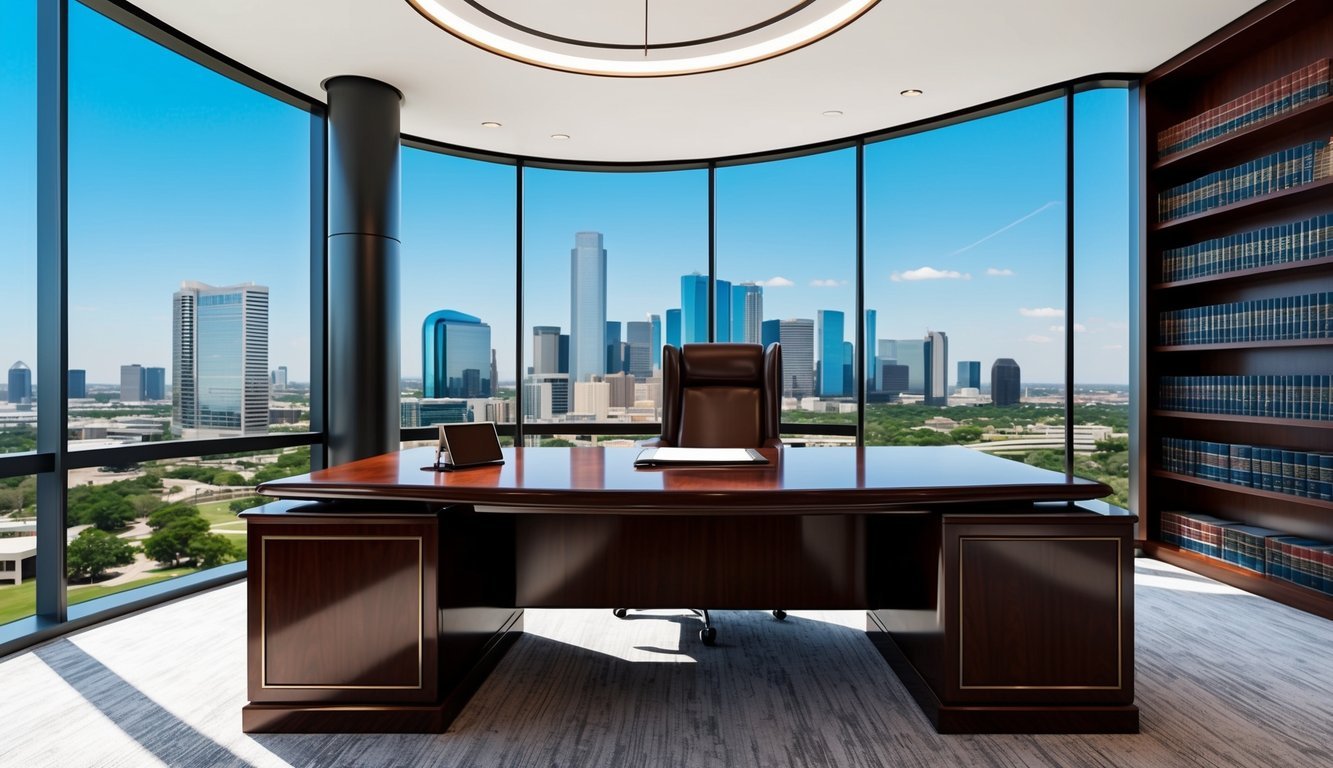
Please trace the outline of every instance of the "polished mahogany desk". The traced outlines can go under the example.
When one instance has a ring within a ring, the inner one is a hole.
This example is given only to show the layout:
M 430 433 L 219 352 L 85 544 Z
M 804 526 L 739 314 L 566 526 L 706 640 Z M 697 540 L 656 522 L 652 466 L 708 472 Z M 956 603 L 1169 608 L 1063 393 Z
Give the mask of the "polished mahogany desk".
M 1108 487 L 958 447 L 851 447 L 769 450 L 767 467 L 633 469 L 634 448 L 508 448 L 505 465 L 447 473 L 426 470 L 434 451 L 422 447 L 261 485 L 260 492 L 286 500 L 242 513 L 249 522 L 249 700 L 242 717 L 246 732 L 443 731 L 520 633 L 523 607 L 563 608 L 865 609 L 871 638 L 940 732 L 1135 732 L 1139 714 L 1133 702 L 1132 516 L 1081 503 L 1109 493 Z

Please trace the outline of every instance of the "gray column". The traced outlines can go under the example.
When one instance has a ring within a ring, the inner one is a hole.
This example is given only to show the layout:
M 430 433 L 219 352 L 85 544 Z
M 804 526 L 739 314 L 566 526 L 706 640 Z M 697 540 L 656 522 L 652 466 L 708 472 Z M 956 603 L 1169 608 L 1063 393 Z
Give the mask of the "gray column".
M 400 184 L 399 146 L 400 92 L 385 83 L 358 76 L 338 76 L 325 82 L 328 99 L 328 441 L 330 466 L 399 449 L 399 206 Z

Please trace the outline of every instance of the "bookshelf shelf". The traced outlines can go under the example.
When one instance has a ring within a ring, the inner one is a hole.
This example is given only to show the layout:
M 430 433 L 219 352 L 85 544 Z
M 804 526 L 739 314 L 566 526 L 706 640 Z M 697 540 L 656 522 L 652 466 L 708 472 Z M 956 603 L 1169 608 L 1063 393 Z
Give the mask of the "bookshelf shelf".
M 1283 263 L 1180 280 L 1156 283 L 1149 287 L 1153 290 L 1161 290 L 1217 284 L 1224 284 L 1260 276 L 1279 275 L 1286 273 L 1301 273 L 1307 271 L 1315 271 L 1333 266 L 1333 256 L 1321 258 Z
M 1174 176 L 1186 176 L 1197 170 L 1208 171 L 1224 157 L 1232 157 L 1260 146 L 1266 141 L 1294 130 L 1320 126 L 1333 120 L 1333 94 L 1286 113 L 1246 127 L 1159 160 L 1150 167 L 1153 172 L 1168 171 Z
M 1209 210 L 1150 225 L 1151 232 L 1185 233 L 1198 230 L 1201 224 L 1225 219 L 1235 215 L 1256 215 L 1327 197 L 1333 200 L 1333 177 L 1326 177 L 1316 181 L 1217 207 Z
M 1189 352 L 1216 351 L 1238 349 L 1254 349 L 1290 347 L 1308 347 L 1333 346 L 1333 338 L 1326 338 L 1277 340 L 1269 341 L 1221 343 L 1207 344 L 1169 345 L 1158 345 L 1151 348 L 1155 352 Z
M 1151 412 L 1153 416 L 1178 419 L 1278 426 L 1333 431 L 1333 421 L 1320 421 L 1305 419 L 1294 419 L 1254 416 L 1248 416 L 1156 409 Z
M 1158 469 L 1151 470 L 1152 476 L 1232 492 L 1239 494 L 1272 500 L 1282 501 L 1325 510 L 1333 511 L 1333 502 L 1253 488 L 1170 472 Z
M 1229 563 L 1158 541 L 1149 541 L 1144 544 L 1145 554 L 1248 592 L 1292 606 L 1333 621 L 1333 601 L 1318 592 L 1274 578 L 1252 572 Z

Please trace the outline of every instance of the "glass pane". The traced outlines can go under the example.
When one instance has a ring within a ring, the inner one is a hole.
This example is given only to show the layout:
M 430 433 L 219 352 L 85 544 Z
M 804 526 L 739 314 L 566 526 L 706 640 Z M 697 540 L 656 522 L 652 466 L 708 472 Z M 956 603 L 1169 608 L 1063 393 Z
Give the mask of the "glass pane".
M 1059 99 L 871 145 L 866 148 L 866 308 L 877 313 L 874 375 L 868 394 L 866 444 L 960 444 L 1056 470 L 1063 470 L 1065 331 L 1065 102 Z
M 1075 95 L 1074 171 L 1075 193 L 1075 284 L 1074 363 L 1075 474 L 1108 483 L 1115 492 L 1105 500 L 1127 508 L 1129 476 L 1129 349 L 1130 243 L 1128 106 L 1128 91 L 1119 87 L 1089 91 Z
M 32 451 L 36 449 L 36 408 L 35 404 L 36 334 L 36 14 L 34 2 L 7 2 L 0 11 L 0 114 L 5 115 L 0 121 L 0 231 L 4 232 L 4 244 L 0 248 L 0 284 L 4 284 L 5 324 L 0 337 L 0 364 L 7 372 L 4 397 L 0 399 L 0 453 Z
M 526 422 L 658 422 L 661 408 L 660 349 L 664 343 L 680 344 L 683 306 L 689 319 L 683 321 L 687 333 L 700 333 L 693 324 L 699 313 L 695 287 L 703 283 L 703 318 L 707 311 L 707 172 L 702 170 L 647 173 L 597 173 L 528 169 L 524 171 L 524 317 L 529 341 L 524 344 L 524 417 Z M 569 437 L 533 440 L 537 443 L 581 442 Z
M 36 570 L 36 476 L 0 477 L 0 625 L 35 614 Z
M 309 114 L 227 79 L 125 29 L 81 5 L 71 3 L 69 81 L 69 372 L 83 391 L 71 393 L 70 425 L 73 441 L 99 444 L 263 433 L 308 424 L 309 338 Z M 271 409 L 271 396 L 284 400 Z
M 402 152 L 401 414 L 403 427 L 415 427 L 453 421 L 514 422 L 516 409 L 515 342 L 516 295 L 516 168 L 405 147 Z
M 856 423 L 856 380 L 856 157 L 853 148 L 792 159 L 717 169 L 715 182 L 718 280 L 718 340 L 783 344 L 783 423 Z M 808 445 L 854 443 L 855 437 L 801 436 Z M 868 330 L 874 327 L 874 316 L 867 317 Z

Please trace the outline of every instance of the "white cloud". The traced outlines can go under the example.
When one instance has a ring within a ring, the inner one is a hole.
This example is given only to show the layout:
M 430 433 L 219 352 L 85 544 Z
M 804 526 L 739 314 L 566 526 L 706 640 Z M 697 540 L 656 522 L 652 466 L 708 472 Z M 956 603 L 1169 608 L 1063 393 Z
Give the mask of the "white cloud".
M 1086 333 L 1088 328 L 1084 325 L 1079 323 L 1074 323 L 1074 331 L 1077 333 Z M 1062 333 L 1066 330 L 1064 325 L 1053 325 L 1048 328 L 1051 332 Z
M 1124 349 L 1124 346 L 1120 344 L 1110 344 L 1106 345 L 1102 345 L 1101 349 L 1106 350 L 1119 350 Z
M 992 267 L 987 269 L 986 273 L 988 276 L 999 277 L 1005 277 L 1012 276 L 1015 274 L 1013 270 L 1008 268 L 998 268 Z
M 955 270 L 939 270 L 926 266 L 917 269 L 892 273 L 891 280 L 897 282 L 942 279 L 954 279 L 971 280 L 971 273 L 961 273 Z
M 758 285 L 766 287 L 790 287 L 796 284 L 792 281 L 782 276 L 776 276 L 766 280 L 756 281 Z
M 816 279 L 811 281 L 810 285 L 813 287 L 837 287 L 846 284 L 847 281 L 843 280 L 829 279 L 824 280 L 822 279 Z
M 1035 334 L 1027 336 L 1025 340 L 1032 343 L 1049 343 L 1053 340 L 1049 337 Z
M 1045 318 L 1064 317 L 1064 310 L 1050 307 L 1042 308 L 1020 308 L 1019 312 L 1023 317 L 1038 318 Z
M 1107 327 L 1114 330 L 1124 330 L 1128 329 L 1128 324 L 1123 322 L 1118 322 L 1114 321 L 1107 324 Z

